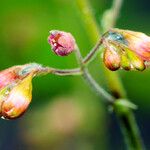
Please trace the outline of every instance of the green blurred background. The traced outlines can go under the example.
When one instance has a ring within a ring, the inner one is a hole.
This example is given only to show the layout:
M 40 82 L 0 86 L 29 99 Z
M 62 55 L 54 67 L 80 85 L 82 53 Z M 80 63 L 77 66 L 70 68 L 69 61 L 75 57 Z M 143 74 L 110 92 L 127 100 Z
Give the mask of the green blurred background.
M 33 100 L 29 109 L 22 118 L 12 121 L 0 120 L 0 149 L 7 150 L 31 150 L 35 149 L 40 150 L 124 150 L 123 142 L 119 127 L 116 119 L 108 110 L 104 103 L 99 99 L 95 95 L 84 82 L 81 77 L 61 77 L 52 75 L 48 75 L 43 77 L 37 78 L 33 81 L 34 88 L 33 93 Z M 74 35 L 84 57 L 93 46 L 85 29 L 77 7 L 74 0 L 38 0 L 34 1 L 28 0 L 8 0 L 0 2 L 0 51 L 1 55 L 0 62 L 0 69 L 2 70 L 14 65 L 23 64 L 31 62 L 35 62 L 54 67 L 61 68 L 72 68 L 77 66 L 74 55 L 72 54 L 68 57 L 61 58 L 52 53 L 50 47 L 47 42 L 47 38 L 49 34 L 49 30 L 56 29 L 62 30 L 70 32 Z M 150 140 L 150 111 L 149 113 L 150 105 L 150 71 L 149 69 L 143 72 L 131 72 L 119 71 L 121 77 L 130 99 L 140 107 L 136 112 L 136 117 L 146 145 L 147 149 L 150 149 L 149 138 Z M 125 0 L 119 19 L 116 26 L 119 28 L 127 29 L 144 32 L 148 34 L 150 33 L 150 0 L 139 1 L 141 0 Z M 111 0 L 90 0 L 93 8 L 93 11 L 98 23 L 100 22 L 103 12 L 111 6 L 112 2 Z M 90 67 L 92 73 L 99 83 L 107 88 L 103 72 L 101 69 L 101 60 L 97 58 Z

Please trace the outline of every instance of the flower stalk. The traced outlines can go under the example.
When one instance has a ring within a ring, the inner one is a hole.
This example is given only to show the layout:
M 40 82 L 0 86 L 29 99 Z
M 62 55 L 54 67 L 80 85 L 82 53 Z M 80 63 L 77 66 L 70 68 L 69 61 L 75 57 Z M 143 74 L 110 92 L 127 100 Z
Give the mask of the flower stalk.
M 117 106 L 113 108 L 116 115 L 117 116 L 118 116 L 119 123 L 123 133 L 126 144 L 128 150 L 144 150 L 144 147 L 141 136 L 140 135 L 139 130 L 137 125 L 133 114 L 132 111 L 131 111 L 124 106 L 122 107 L 126 109 L 125 113 L 123 110 L 125 110 L 121 108 Z M 84 24 L 88 32 L 90 31 L 92 40 L 93 39 L 99 35 L 100 31 L 98 30 L 98 32 L 96 33 L 91 31 L 93 31 L 99 29 L 99 28 L 96 22 L 91 10 L 89 6 L 88 0 L 82 0 L 82 2 L 78 0 L 76 0 L 78 8 L 79 8 L 81 14 L 84 19 L 82 20 L 84 20 L 88 17 L 86 16 L 91 16 L 89 22 L 93 22 L 92 26 L 89 26 L 89 23 L 84 21 Z M 126 93 L 121 82 L 117 73 L 111 72 L 107 70 L 106 71 L 106 77 L 108 81 L 109 87 L 112 92 L 113 95 L 117 98 L 124 98 L 126 97 Z M 121 7 L 122 1 L 123 0 L 114 0 L 113 6 L 111 10 L 115 12 L 115 14 L 112 19 L 113 21 L 107 26 L 109 27 L 113 27 L 115 24 L 118 17 L 119 12 Z M 92 57 L 95 52 L 98 48 L 96 46 L 96 50 L 94 49 L 90 56 L 90 58 Z M 88 59 L 89 60 L 89 56 L 87 55 L 88 57 L 86 57 L 85 61 L 86 63 Z M 103 31 L 105 31 L 107 29 L 103 27 Z M 84 10 L 87 10 L 85 15 Z M 92 30 L 90 29 L 93 28 Z
M 87 55 L 83 60 L 83 63 L 87 65 L 95 58 L 97 53 L 100 48 L 101 44 L 102 46 L 103 39 L 101 38 L 93 48 Z
M 71 76 L 78 75 L 82 75 L 82 72 L 80 68 L 70 69 L 59 69 L 48 67 L 43 67 L 38 73 L 38 75 L 52 74 L 62 76 Z
M 106 91 L 99 85 L 97 83 L 92 77 L 88 70 L 89 69 L 85 66 L 84 61 L 80 52 L 80 48 L 79 50 L 78 46 L 76 46 L 76 55 L 77 61 L 78 61 L 80 66 L 83 73 L 82 75 L 84 79 L 92 89 L 94 91 L 101 97 L 102 97 L 106 100 L 104 101 L 107 102 L 109 104 L 113 103 L 115 101 L 115 97 L 114 97 Z M 91 57 L 95 55 L 93 55 L 92 54 L 90 58 L 93 58 Z

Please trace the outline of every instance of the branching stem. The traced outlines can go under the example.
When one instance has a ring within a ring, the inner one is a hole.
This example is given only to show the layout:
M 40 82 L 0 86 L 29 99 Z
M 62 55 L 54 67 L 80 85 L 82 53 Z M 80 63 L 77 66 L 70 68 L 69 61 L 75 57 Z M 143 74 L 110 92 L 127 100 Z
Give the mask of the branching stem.
M 82 75 L 84 79 L 92 89 L 95 93 L 96 91 L 96 94 L 100 96 L 100 97 L 105 99 L 105 102 L 110 103 L 108 104 L 112 104 L 115 100 L 115 97 L 114 97 L 106 91 L 99 85 L 97 83 L 92 77 L 89 72 L 88 69 L 83 62 L 84 62 L 84 61 L 80 52 L 80 48 L 79 50 L 78 46 L 76 46 L 76 55 L 77 61 L 78 61 L 80 66 L 83 73 Z M 96 51 L 98 46 L 99 47 L 100 44 L 97 44 L 97 47 L 96 45 L 94 51 L 95 53 L 95 49 Z M 94 53 L 91 53 L 93 54 L 88 56 L 91 56 L 88 58 L 91 58 L 92 57 Z

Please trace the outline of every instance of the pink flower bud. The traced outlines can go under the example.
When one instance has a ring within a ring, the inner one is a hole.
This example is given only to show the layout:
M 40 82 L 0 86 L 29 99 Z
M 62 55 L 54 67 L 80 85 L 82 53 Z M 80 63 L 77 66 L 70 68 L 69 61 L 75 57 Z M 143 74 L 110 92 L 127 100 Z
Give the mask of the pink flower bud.
M 0 111 L 2 118 L 9 119 L 14 119 L 19 117 L 25 112 L 29 105 L 31 101 L 32 95 L 32 74 L 30 74 L 30 75 L 26 77 L 16 85 L 11 86 L 13 87 L 8 87 L 4 89 L 0 92 L 0 99 L 1 109 Z
M 73 36 L 69 33 L 61 31 L 56 30 L 52 30 L 51 32 L 50 30 L 50 36 L 48 38 L 48 42 L 52 47 L 52 48 L 55 53 L 56 54 L 60 56 L 66 56 L 71 53 L 71 52 L 75 50 L 75 40 Z
M 103 41 L 104 47 L 112 47 L 112 45 L 116 47 L 116 48 L 112 54 L 109 54 L 109 57 L 113 57 L 113 59 L 117 59 L 114 57 L 118 57 L 115 55 L 113 55 L 117 48 L 117 55 L 119 54 L 121 61 L 120 68 L 122 68 L 126 70 L 135 69 L 141 71 L 143 71 L 146 67 L 148 63 L 149 61 L 150 63 L 150 37 L 144 34 L 139 32 L 135 32 L 127 30 L 113 29 L 112 29 L 103 35 Z M 104 61 L 105 65 L 111 70 L 112 70 L 107 64 L 108 61 Z M 113 61 L 109 61 L 109 66 L 111 66 L 113 65 Z M 105 56 L 104 60 L 106 60 L 108 59 L 106 55 L 103 56 Z M 104 54 L 106 53 L 105 51 Z M 119 67 L 118 68 L 119 70 Z

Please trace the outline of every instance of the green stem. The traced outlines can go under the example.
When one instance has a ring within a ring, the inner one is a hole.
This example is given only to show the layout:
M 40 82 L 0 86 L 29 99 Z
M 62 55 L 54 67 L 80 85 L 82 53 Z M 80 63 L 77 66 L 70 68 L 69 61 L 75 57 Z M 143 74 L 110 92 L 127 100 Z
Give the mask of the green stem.
M 128 109 L 124 107 L 126 110 L 127 111 L 123 111 L 123 109 L 117 106 L 115 108 L 114 106 L 114 111 L 118 117 L 119 118 L 120 126 L 122 130 L 127 146 L 128 150 L 143 150 L 144 148 L 142 141 L 137 124 L 134 117 L 133 112 Z M 84 22 L 85 28 L 89 34 L 90 37 L 92 42 L 95 43 L 97 40 L 100 34 L 100 32 L 98 24 L 96 22 L 90 7 L 88 0 L 76 0 L 76 2 L 81 14 L 83 22 Z M 126 93 L 124 88 L 117 73 L 109 71 L 104 68 L 105 72 L 106 72 L 106 76 L 110 90 L 115 97 L 118 98 L 124 98 L 126 97 Z M 114 0 L 113 6 L 112 9 L 115 13 L 114 17 L 113 15 L 114 22 L 110 24 L 110 27 L 113 27 L 115 24 L 116 20 L 117 20 L 120 9 L 121 8 L 122 0 Z M 91 84 L 91 80 L 88 79 L 90 78 L 85 78 L 90 82 Z M 84 73 L 83 73 L 83 75 L 88 75 Z
M 128 108 L 125 107 L 121 108 L 119 107 L 121 106 L 118 106 L 114 107 L 114 109 L 119 121 L 120 127 L 124 136 L 124 139 L 128 150 L 143 150 L 145 149 L 143 143 L 142 139 L 141 139 L 138 127 L 136 123 L 136 121 L 132 111 Z

